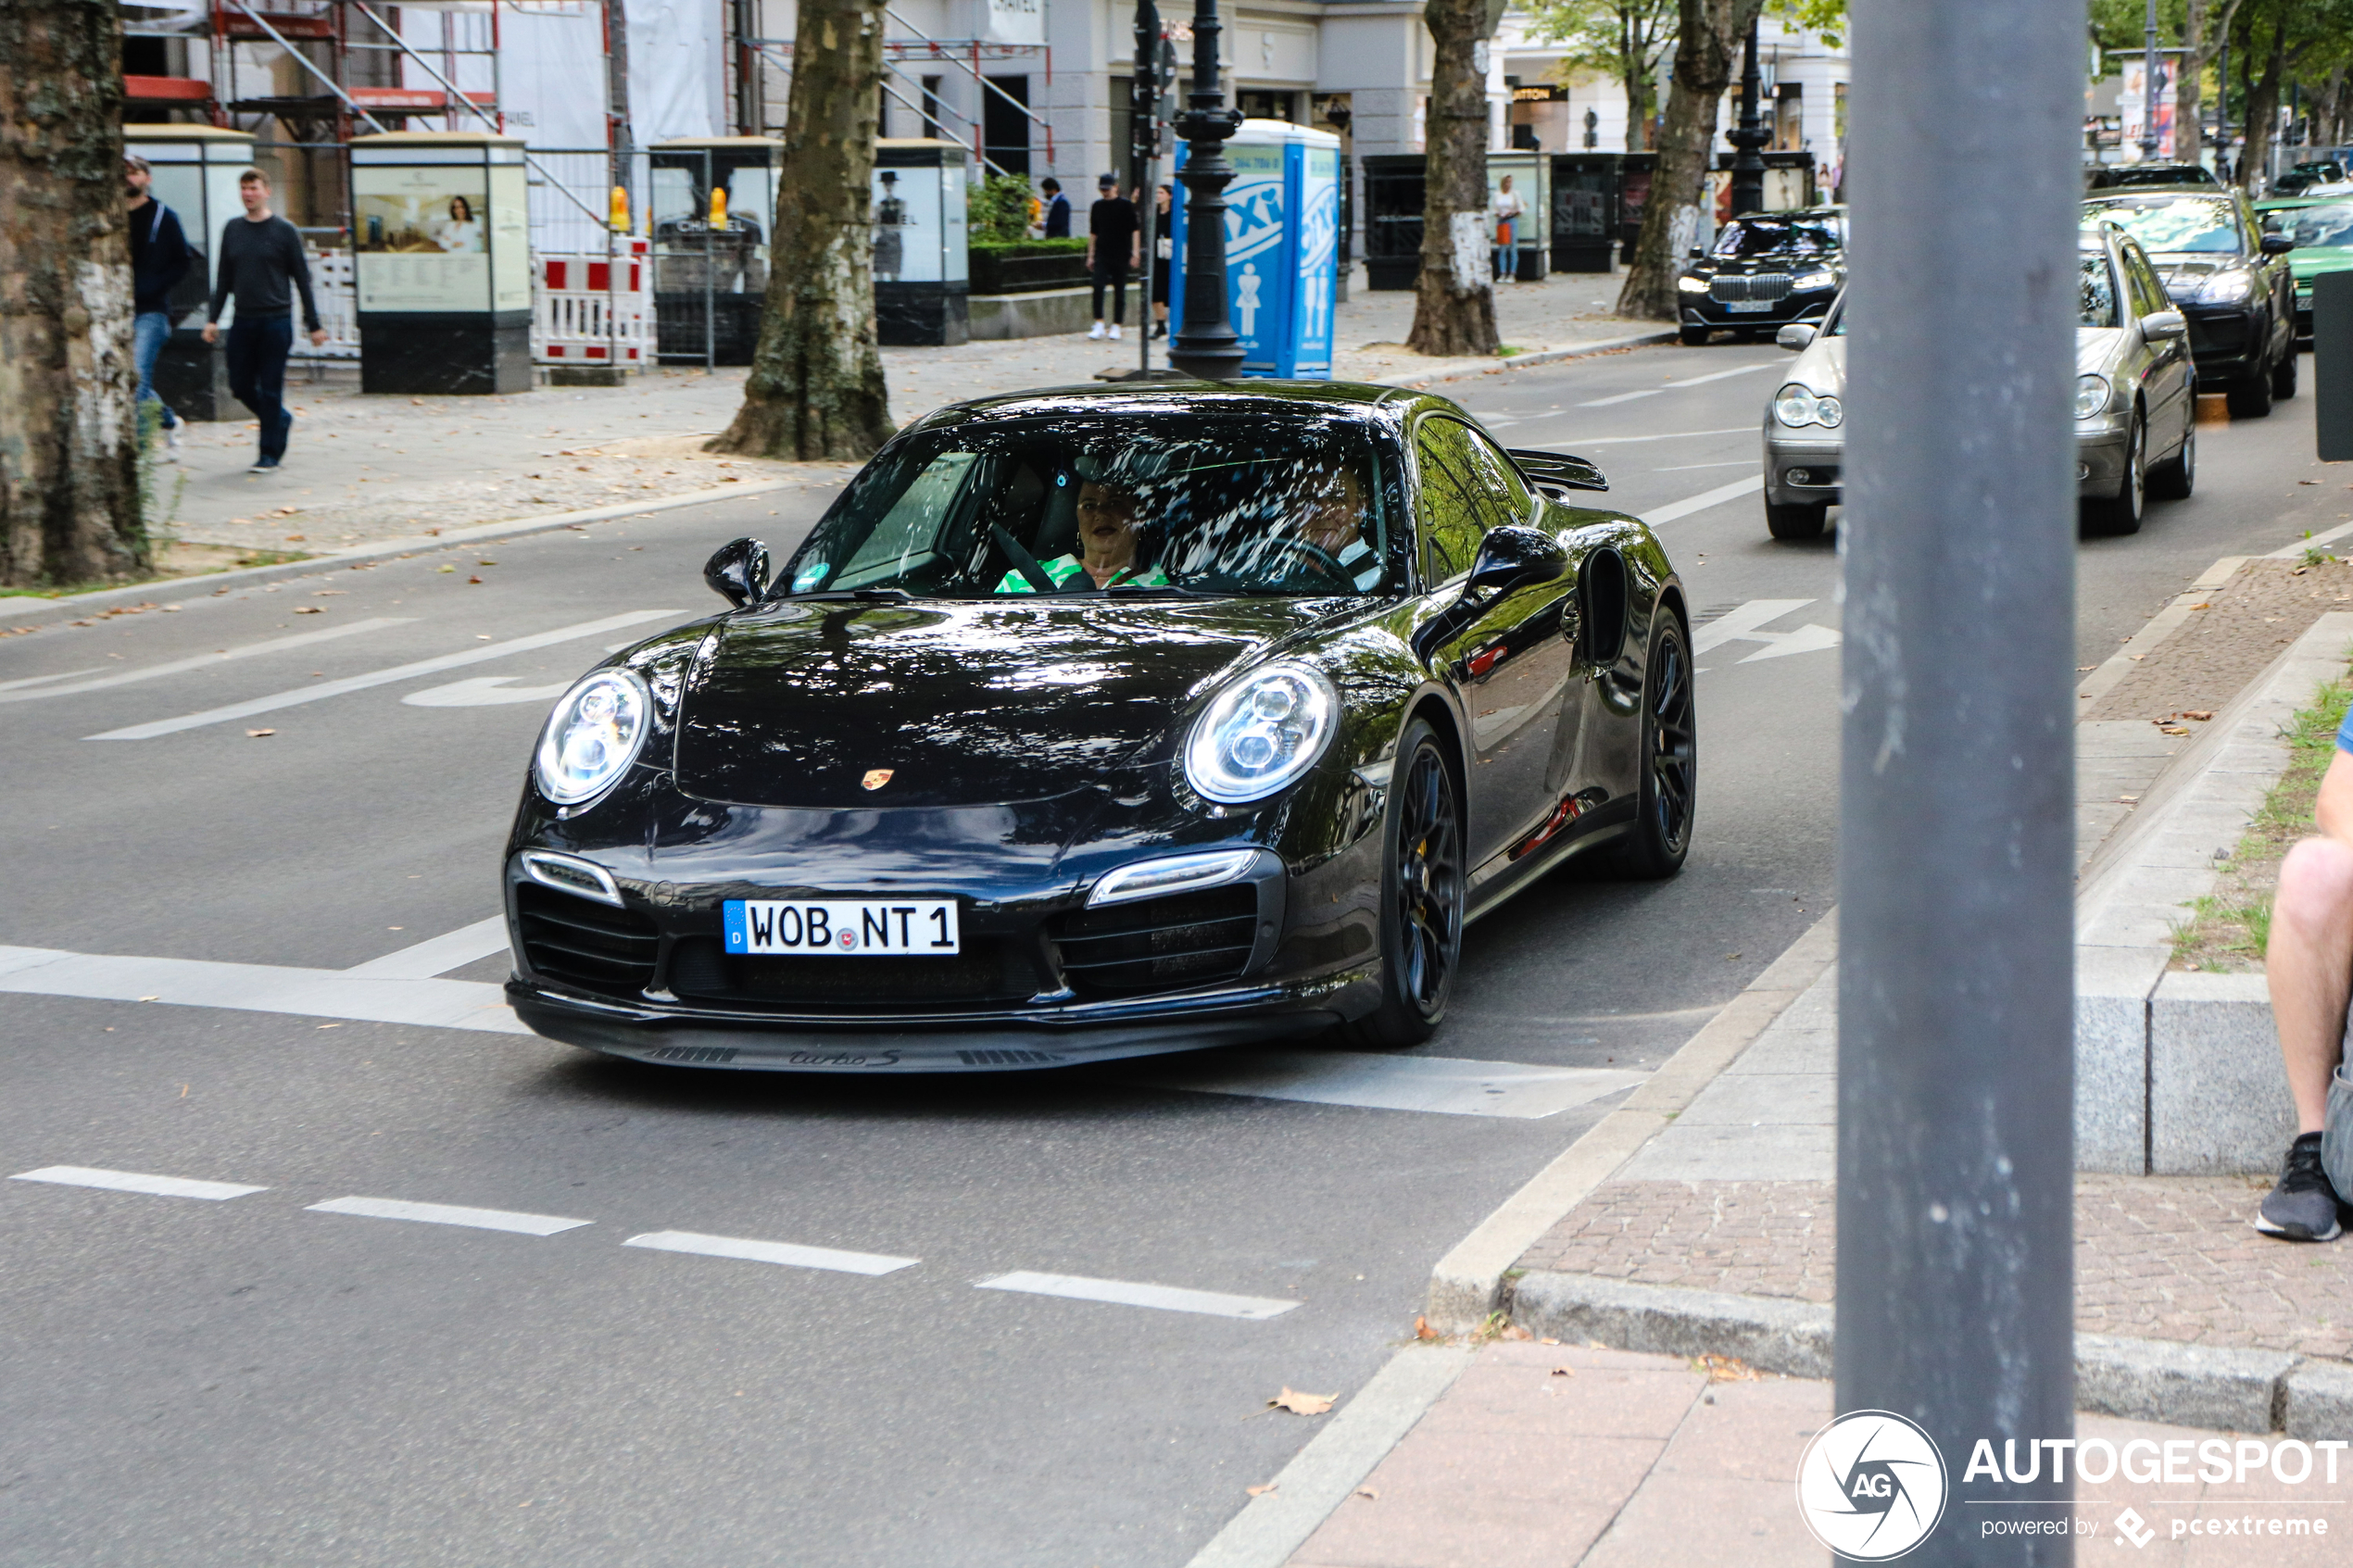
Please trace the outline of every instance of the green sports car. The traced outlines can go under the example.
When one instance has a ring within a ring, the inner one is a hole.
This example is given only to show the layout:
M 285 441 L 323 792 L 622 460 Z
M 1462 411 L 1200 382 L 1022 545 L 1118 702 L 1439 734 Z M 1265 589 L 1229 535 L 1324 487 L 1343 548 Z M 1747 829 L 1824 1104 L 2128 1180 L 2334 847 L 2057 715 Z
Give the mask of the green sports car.
M 2270 199 L 2256 205 L 2265 227 L 2288 235 L 2296 246 L 2288 257 L 2295 282 L 2295 331 L 2299 341 L 2310 339 L 2312 281 L 2318 274 L 2353 268 L 2353 191 L 2332 194 L 2308 195 Z

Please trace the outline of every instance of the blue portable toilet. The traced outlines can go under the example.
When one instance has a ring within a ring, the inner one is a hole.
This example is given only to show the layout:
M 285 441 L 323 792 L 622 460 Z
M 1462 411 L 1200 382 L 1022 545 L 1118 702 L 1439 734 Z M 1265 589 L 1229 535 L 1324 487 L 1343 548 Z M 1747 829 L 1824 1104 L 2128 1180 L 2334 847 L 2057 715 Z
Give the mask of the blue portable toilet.
M 1236 176 L 1226 191 L 1226 232 L 1229 319 L 1243 345 L 1243 377 L 1327 379 L 1331 375 L 1339 210 L 1340 138 L 1333 134 L 1271 119 L 1245 119 L 1225 148 Z M 1172 334 L 1182 327 L 1187 233 L 1183 184 L 1176 181 L 1173 207 L 1170 308 Z M 1190 148 L 1180 142 L 1176 163 L 1180 173 Z

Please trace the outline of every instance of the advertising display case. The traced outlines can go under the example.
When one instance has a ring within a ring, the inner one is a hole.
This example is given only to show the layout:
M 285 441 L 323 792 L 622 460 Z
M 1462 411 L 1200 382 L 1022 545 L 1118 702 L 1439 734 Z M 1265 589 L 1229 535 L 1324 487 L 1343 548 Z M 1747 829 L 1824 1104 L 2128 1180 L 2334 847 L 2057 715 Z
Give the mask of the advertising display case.
M 1490 152 L 1486 157 L 1490 238 L 1492 242 L 1498 226 L 1494 214 L 1504 178 L 1513 180 L 1513 194 L 1519 197 L 1523 210 L 1515 226 L 1516 276 L 1518 282 L 1541 282 L 1549 274 L 1551 238 L 1551 157 L 1538 151 Z
M 885 345 L 953 345 L 969 341 L 969 260 L 966 181 L 970 150 L 956 143 L 930 139 L 878 139 L 872 184 L 873 261 L 878 341 Z
M 151 196 L 175 211 L 197 258 L 168 302 L 173 331 L 157 364 L 154 379 L 157 395 L 182 418 L 200 421 L 247 417 L 228 391 L 223 347 L 205 345 L 201 336 L 224 224 L 244 215 L 237 178 L 252 163 L 255 137 L 248 132 L 195 124 L 132 124 L 124 126 L 125 151 L 147 160 L 152 169 Z
M 653 278 L 658 358 L 662 364 L 749 365 L 756 346 L 768 283 L 782 142 L 771 137 L 669 138 L 648 148 L 648 208 L 653 244 Z
M 528 192 L 522 138 L 479 132 L 384 132 L 355 138 L 350 143 L 353 261 L 362 390 L 371 394 L 479 395 L 522 392 L 533 385 L 530 349 L 533 282 L 529 242 Z
M 1419 270 L 1425 211 L 1425 157 L 1421 154 L 1365 156 L 1364 159 L 1364 231 L 1368 288 L 1382 291 L 1414 290 Z
M 1561 272 L 1610 272 L 1617 238 L 1617 228 L 1626 154 L 1591 151 L 1551 155 L 1551 268 Z
M 1236 177 L 1227 188 L 1225 223 L 1229 319 L 1241 343 L 1243 377 L 1329 379 L 1331 370 L 1340 211 L 1340 137 L 1281 121 L 1246 119 L 1225 147 Z M 1170 289 L 1172 337 L 1181 331 L 1187 230 L 1185 203 L 1179 200 L 1174 209 Z M 1189 148 L 1180 146 L 1176 162 L 1181 172 Z

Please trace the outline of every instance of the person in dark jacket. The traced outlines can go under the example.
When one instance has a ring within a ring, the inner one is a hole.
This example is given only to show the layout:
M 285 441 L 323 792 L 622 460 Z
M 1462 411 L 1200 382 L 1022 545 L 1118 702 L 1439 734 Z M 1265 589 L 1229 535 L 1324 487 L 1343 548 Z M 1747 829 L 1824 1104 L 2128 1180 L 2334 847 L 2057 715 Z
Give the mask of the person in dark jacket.
M 1040 190 L 1047 201 L 1043 220 L 1043 238 L 1069 238 L 1072 217 L 1071 202 L 1063 195 L 1058 181 L 1051 177 L 1041 182 Z
M 125 168 L 134 295 L 133 353 L 138 380 L 137 401 L 157 405 L 164 444 L 163 461 L 173 462 L 179 459 L 181 442 L 178 419 L 173 409 L 160 399 L 153 388 L 154 368 L 170 333 L 170 297 L 189 270 L 194 257 L 176 212 L 150 195 L 151 168 L 145 158 L 126 154 Z
M 1114 175 L 1106 172 L 1099 179 L 1099 198 L 1091 207 L 1087 258 L 1092 282 L 1093 326 L 1088 335 L 1091 341 L 1105 337 L 1104 295 L 1108 287 L 1112 301 L 1111 339 L 1120 338 L 1125 310 L 1125 291 L 1129 274 L 1140 262 L 1140 229 L 1134 203 L 1119 195 Z
M 259 454 L 248 472 L 267 474 L 279 469 L 293 420 L 283 400 L 284 365 L 292 345 L 292 295 L 298 288 L 307 330 L 315 347 L 327 339 L 318 316 L 308 270 L 298 231 L 271 211 L 269 178 L 257 169 L 248 169 L 240 176 L 240 196 L 245 214 L 224 224 L 204 339 L 208 345 L 219 340 L 218 320 L 233 292 L 237 310 L 229 332 L 226 358 L 231 392 L 255 413 L 260 427 Z

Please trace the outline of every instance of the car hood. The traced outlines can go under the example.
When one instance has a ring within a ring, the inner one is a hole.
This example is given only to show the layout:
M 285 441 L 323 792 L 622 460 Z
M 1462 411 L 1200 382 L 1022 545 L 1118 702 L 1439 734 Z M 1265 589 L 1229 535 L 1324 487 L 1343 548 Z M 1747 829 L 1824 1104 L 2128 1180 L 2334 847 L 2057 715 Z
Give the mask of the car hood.
M 2194 292 L 2214 274 L 2225 270 L 2248 268 L 2251 264 L 2248 258 L 2235 255 L 2213 253 L 2154 253 L 2149 258 L 2162 283 L 2177 296 L 2184 291 Z
M 2108 373 L 2112 371 L 2133 344 L 2135 335 L 2121 328 L 2078 327 L 2078 373 Z
M 1844 396 L 1844 376 L 1847 339 L 1844 335 L 1818 335 L 1808 346 L 1802 350 L 1786 374 L 1773 385 L 1775 391 L 1791 382 L 1799 383 L 1819 395 Z M 1808 433 L 1818 436 L 1819 431 Z
M 2299 248 L 2288 254 L 2292 273 L 2299 281 L 2318 275 L 2353 268 L 2353 246 L 2313 246 Z
M 886 603 L 782 600 L 723 621 L 698 650 L 681 696 L 673 757 L 678 787 L 690 797 L 741 805 L 812 808 L 948 807 L 1039 799 L 1082 787 L 1118 769 L 1172 757 L 1178 724 L 1223 676 L 1315 619 L 1316 602 L 1292 600 L 1122 601 L 1091 597 L 1056 602 L 1035 599 Z M 870 790 L 864 781 L 883 770 L 889 779 Z

